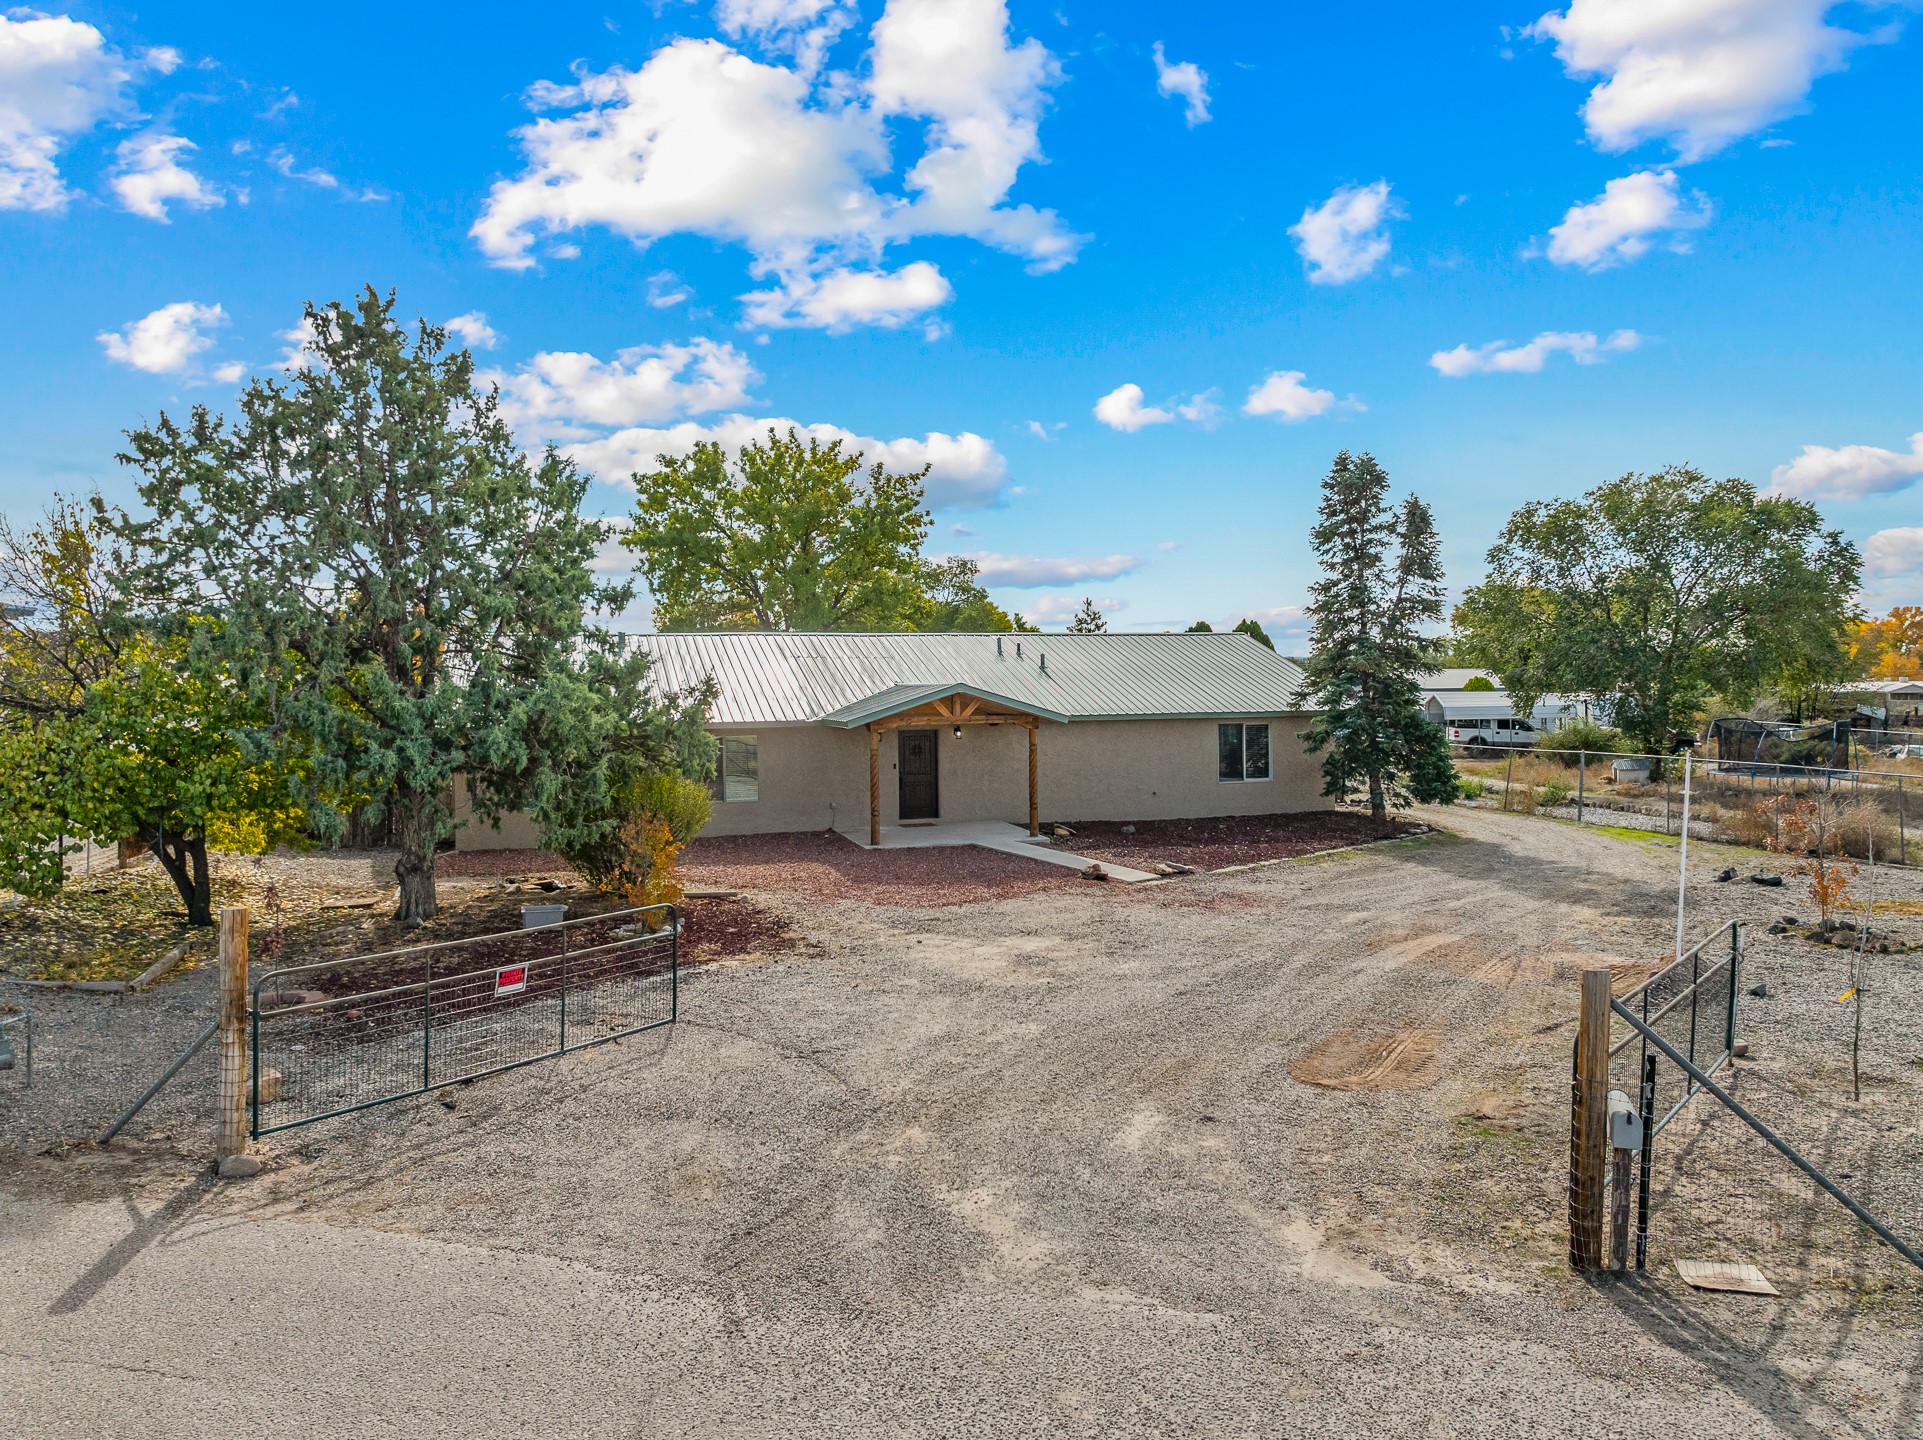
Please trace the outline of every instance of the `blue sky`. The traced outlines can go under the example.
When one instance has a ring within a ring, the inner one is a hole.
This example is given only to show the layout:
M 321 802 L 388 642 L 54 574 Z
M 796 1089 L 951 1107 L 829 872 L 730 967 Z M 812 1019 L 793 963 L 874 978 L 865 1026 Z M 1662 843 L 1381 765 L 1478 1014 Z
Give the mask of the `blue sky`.
M 1057 624 L 1089 593 L 1122 629 L 1257 616 L 1293 636 L 1311 569 L 1306 540 L 1320 478 L 1338 448 L 1367 449 L 1436 509 L 1452 585 L 1466 585 L 1513 507 L 1677 460 L 1810 497 L 1868 553 L 1871 605 L 1923 601 L 1923 109 L 1916 7 L 1775 0 L 1577 0 L 1563 5 L 1199 6 L 928 0 L 721 0 L 716 4 L 505 7 L 163 5 L 0 11 L 1 509 L 22 518 L 58 491 L 133 495 L 113 457 L 122 430 L 167 409 L 231 407 L 240 376 L 284 363 L 302 303 L 395 286 L 405 313 L 463 322 L 531 444 L 554 440 L 596 472 L 595 512 L 625 510 L 624 475 L 658 451 L 776 419 L 849 432 L 898 465 L 934 462 L 935 549 L 978 556 L 1002 603 Z

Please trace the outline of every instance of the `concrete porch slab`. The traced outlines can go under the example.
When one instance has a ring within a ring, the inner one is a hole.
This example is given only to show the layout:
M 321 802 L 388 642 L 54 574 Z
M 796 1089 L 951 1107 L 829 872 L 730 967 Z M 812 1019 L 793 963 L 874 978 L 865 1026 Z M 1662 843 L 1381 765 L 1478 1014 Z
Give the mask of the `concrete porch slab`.
M 1048 838 L 1030 836 L 1024 827 L 1007 822 L 978 821 L 970 822 L 938 822 L 928 825 L 882 826 L 879 846 L 868 846 L 865 833 L 840 832 L 863 849 L 901 849 L 972 845 L 1080 871 L 1092 864 L 1098 862 L 1113 880 L 1129 884 L 1161 878 L 1145 871 L 1056 850 L 1048 844 Z

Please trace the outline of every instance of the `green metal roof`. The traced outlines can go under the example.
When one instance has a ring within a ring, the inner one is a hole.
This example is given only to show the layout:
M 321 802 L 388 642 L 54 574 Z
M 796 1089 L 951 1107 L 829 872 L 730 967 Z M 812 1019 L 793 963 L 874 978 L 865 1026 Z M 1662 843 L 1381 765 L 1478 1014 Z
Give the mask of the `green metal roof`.
M 855 726 L 891 713 L 907 689 L 920 693 L 909 705 L 961 691 L 1054 719 L 1228 718 L 1302 712 L 1300 668 L 1243 633 L 970 634 L 769 632 L 707 632 L 632 636 L 631 643 L 654 658 L 653 682 L 662 689 L 687 689 L 712 676 L 721 691 L 710 720 L 719 725 L 829 723 Z

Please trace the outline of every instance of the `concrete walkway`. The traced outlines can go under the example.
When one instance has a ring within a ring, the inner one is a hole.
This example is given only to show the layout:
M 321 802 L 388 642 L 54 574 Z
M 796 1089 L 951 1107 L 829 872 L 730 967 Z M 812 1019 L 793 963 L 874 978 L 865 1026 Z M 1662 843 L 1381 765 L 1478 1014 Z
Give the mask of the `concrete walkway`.
M 1081 871 L 1098 862 L 1112 879 L 1130 884 L 1160 878 L 1149 872 L 1052 849 L 1047 836 L 1030 836 L 1024 827 L 1007 822 L 978 821 L 974 822 L 938 822 L 930 825 L 882 826 L 879 846 L 868 846 L 864 833 L 842 832 L 863 849 L 896 849 L 972 845 Z

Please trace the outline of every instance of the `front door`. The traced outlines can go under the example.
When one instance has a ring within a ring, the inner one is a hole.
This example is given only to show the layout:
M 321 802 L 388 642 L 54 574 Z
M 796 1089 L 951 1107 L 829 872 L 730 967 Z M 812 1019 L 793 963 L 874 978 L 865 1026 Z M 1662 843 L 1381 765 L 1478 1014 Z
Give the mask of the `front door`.
M 937 774 L 937 731 L 932 729 L 904 729 L 899 732 L 899 818 L 904 821 L 939 818 L 939 805 Z

